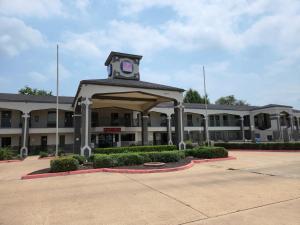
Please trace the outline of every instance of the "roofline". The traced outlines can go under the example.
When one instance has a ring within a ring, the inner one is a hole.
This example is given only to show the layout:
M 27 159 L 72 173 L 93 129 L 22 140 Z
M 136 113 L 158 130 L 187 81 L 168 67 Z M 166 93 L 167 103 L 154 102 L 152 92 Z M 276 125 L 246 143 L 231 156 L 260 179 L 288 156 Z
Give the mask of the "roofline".
M 74 107 L 74 105 L 78 96 L 80 90 L 82 85 L 85 84 L 101 85 L 108 86 L 113 86 L 124 87 L 128 87 L 139 88 L 132 85 L 125 85 L 110 83 L 112 84 L 99 84 L 95 81 L 91 80 L 81 80 L 77 89 L 77 91 L 72 104 L 72 107 Z M 175 90 L 170 90 L 166 88 L 167 89 L 152 88 L 144 87 L 142 88 L 147 89 L 162 90 L 177 91 Z M 173 88 L 180 92 L 184 92 L 186 90 L 179 88 Z
M 111 63 L 112 57 L 116 55 L 122 57 L 131 58 L 138 59 L 138 60 L 142 59 L 143 56 L 139 55 L 124 53 L 119 52 L 111 51 L 109 55 L 104 64 L 105 66 L 109 65 L 110 61 Z

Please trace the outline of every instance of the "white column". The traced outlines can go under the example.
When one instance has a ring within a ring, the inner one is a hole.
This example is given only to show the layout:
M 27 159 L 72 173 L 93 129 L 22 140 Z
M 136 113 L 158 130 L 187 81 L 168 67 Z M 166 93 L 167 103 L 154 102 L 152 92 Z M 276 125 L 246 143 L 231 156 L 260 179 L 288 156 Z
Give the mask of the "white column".
M 184 141 L 184 132 L 183 117 L 183 113 L 184 107 L 181 102 L 178 107 L 179 107 L 179 115 L 180 119 L 179 117 L 180 123 L 180 135 L 181 133 L 180 138 L 179 147 L 180 151 L 182 149 L 186 149 L 186 145 Z
M 243 142 L 245 142 L 245 137 L 244 124 L 244 118 L 245 117 L 241 116 L 240 121 L 241 121 L 241 125 L 242 137 Z
M 22 146 L 20 150 L 20 155 L 21 157 L 25 156 L 25 158 L 28 154 L 27 140 L 28 132 L 27 134 L 28 130 L 28 126 L 29 126 L 28 122 L 28 118 L 30 118 L 30 117 L 29 113 L 23 113 L 22 117 L 24 120 L 23 126 L 22 128 L 23 134 L 22 132 L 23 137 L 23 141 Z
M 172 132 L 171 119 L 172 119 L 171 115 L 168 115 L 167 117 L 167 121 L 168 125 L 167 123 L 168 127 L 168 145 L 173 145 L 172 138 Z
M 86 150 L 88 150 L 88 154 L 90 157 L 91 153 L 91 147 L 89 145 L 89 128 L 90 124 L 89 111 L 89 106 L 93 103 L 88 98 L 84 98 L 86 99 L 82 101 L 81 104 L 85 105 L 85 117 L 84 124 L 81 125 L 84 125 L 84 132 L 85 130 L 84 136 L 84 140 L 83 147 L 81 149 L 81 155 L 85 155 Z

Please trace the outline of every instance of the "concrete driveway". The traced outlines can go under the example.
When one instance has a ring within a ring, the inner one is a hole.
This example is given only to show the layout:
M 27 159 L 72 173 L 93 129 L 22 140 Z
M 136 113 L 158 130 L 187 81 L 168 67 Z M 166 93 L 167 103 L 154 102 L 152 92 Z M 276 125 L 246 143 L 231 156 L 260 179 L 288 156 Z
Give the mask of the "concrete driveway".
M 20 163 L 0 163 L 0 224 L 13 225 L 31 224 L 36 225 L 43 224 L 47 225 L 60 224 L 66 225 L 71 224 L 118 224 L 123 225 L 130 224 L 165 224 L 226 224 L 239 225 L 243 224 L 256 225 L 300 225 L 300 153 L 265 153 L 243 152 L 231 152 L 230 154 L 236 156 L 237 160 L 199 164 L 187 170 L 169 173 L 147 174 L 122 174 L 100 173 L 76 175 L 28 180 L 20 180 L 20 175 L 49 166 L 49 160 L 38 160 L 34 158 L 29 158 Z

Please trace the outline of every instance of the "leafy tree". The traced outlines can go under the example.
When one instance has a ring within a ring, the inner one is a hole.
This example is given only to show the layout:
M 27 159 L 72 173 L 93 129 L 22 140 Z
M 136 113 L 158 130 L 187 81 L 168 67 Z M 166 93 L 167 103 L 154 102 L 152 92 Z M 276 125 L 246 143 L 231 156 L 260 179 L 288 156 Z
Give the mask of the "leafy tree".
M 189 89 L 185 94 L 184 98 L 184 102 L 187 103 L 199 103 L 204 104 L 205 102 L 205 97 L 201 97 L 201 96 L 198 92 L 197 90 Z M 209 105 L 209 100 L 207 96 L 206 95 L 207 102 Z
M 221 97 L 217 100 L 216 100 L 215 104 L 226 105 L 249 105 L 246 101 L 242 100 L 236 99 L 234 95 L 228 95 L 230 96 Z
M 48 91 L 40 89 L 32 88 L 28 86 L 24 86 L 26 87 L 20 89 L 18 92 L 19 94 L 28 95 L 43 96 L 52 96 L 52 91 Z

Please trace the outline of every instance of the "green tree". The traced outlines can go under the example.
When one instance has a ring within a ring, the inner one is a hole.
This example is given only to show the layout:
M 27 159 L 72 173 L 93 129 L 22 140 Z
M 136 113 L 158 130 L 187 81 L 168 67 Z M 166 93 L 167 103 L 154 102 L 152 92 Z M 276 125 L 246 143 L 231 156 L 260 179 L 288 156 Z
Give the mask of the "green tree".
M 52 96 L 52 91 L 48 91 L 40 89 L 32 88 L 28 86 L 24 86 L 26 87 L 20 89 L 18 92 L 19 94 L 28 95 L 43 96 Z
M 201 96 L 198 92 L 197 90 L 189 89 L 185 94 L 184 98 L 184 102 L 187 103 L 199 103 L 204 104 L 205 102 L 205 97 L 201 97 Z M 206 95 L 207 102 L 209 105 L 209 100 L 207 96 Z
M 242 100 L 236 99 L 234 95 L 228 95 L 230 96 L 220 97 L 217 101 L 216 99 L 215 104 L 226 105 L 249 105 L 246 101 Z

